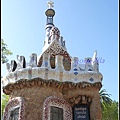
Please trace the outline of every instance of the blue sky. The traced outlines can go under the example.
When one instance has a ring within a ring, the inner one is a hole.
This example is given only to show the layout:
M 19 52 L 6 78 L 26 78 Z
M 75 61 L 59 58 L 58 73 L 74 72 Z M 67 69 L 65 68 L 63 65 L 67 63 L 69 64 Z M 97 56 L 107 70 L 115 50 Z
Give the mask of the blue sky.
M 99 58 L 106 60 L 104 63 L 100 63 L 99 67 L 99 71 L 103 74 L 103 79 L 102 83 L 103 85 L 102 89 L 106 89 L 107 93 L 111 94 L 111 99 L 118 101 L 118 1 L 116 0 L 54 0 L 54 11 L 55 9 L 54 25 L 59 28 L 61 34 L 66 42 L 67 50 L 72 57 L 77 57 L 81 60 L 87 57 L 92 57 L 95 50 L 97 50 L 98 59 Z M 46 19 L 45 12 L 47 8 L 47 0 L 2 0 L 2 9 L 1 15 L 2 13 L 1 26 L 2 24 L 1 31 L 1 38 L 7 43 L 8 47 L 14 54 L 8 57 L 9 61 L 13 60 L 17 60 L 15 55 L 22 55 L 26 57 L 26 61 L 29 62 L 29 57 L 31 53 L 36 53 L 37 55 L 41 54 L 43 46 L 43 42 L 45 38 L 45 27 Z M 2 70 L 1 74 L 4 76 L 7 71 L 5 65 L 2 65 Z

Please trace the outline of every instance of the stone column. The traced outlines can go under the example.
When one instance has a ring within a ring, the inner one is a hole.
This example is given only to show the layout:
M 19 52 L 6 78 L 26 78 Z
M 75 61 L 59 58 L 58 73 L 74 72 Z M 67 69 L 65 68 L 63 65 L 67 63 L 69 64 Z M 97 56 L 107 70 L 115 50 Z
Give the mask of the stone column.
M 55 60 L 56 69 L 55 67 L 56 71 L 60 72 L 59 73 L 59 80 L 62 81 L 64 69 L 63 62 L 63 56 L 59 55 L 56 56 L 56 62 Z
M 56 70 L 60 71 L 64 71 L 63 60 L 63 56 L 59 55 L 56 55 L 56 61 L 55 62 Z
M 72 70 L 78 66 L 79 60 L 78 62 L 78 57 L 73 57 L 71 61 L 71 70 Z
M 84 63 L 85 61 L 85 71 L 89 71 L 93 70 L 93 68 L 91 62 L 92 62 L 92 58 L 88 57 L 89 58 L 85 58 Z
M 37 54 L 36 53 L 32 53 L 30 56 L 30 63 L 32 67 L 37 67 Z
M 40 66 L 45 68 L 45 70 L 44 79 L 47 80 L 48 80 L 48 72 L 50 67 L 51 69 L 50 64 L 50 56 L 47 52 L 46 54 L 43 54 L 43 59 L 42 66 Z
M 71 63 L 72 61 L 71 66 L 71 72 L 73 72 L 76 76 L 78 74 L 79 70 L 79 64 L 78 66 L 79 62 L 78 57 L 73 57 Z
M 46 54 L 43 54 L 43 60 L 41 68 L 42 67 L 50 68 L 50 56 L 47 52 Z

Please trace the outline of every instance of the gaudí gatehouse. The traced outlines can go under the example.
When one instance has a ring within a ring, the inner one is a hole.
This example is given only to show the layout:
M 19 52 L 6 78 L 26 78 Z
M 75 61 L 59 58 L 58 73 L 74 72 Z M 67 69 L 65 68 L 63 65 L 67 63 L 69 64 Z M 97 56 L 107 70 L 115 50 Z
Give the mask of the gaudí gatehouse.
M 60 35 L 60 31 L 54 24 L 53 19 L 55 14 L 55 10 L 53 8 L 53 2 L 49 0 L 48 4 L 48 8 L 45 12 L 46 18 L 46 23 L 45 27 L 46 35 L 44 42 L 44 46 L 41 53 L 38 57 L 36 53 L 31 53 L 30 58 L 29 64 L 25 64 L 27 63 L 24 56 L 17 55 L 16 60 L 11 60 L 11 63 L 6 63 L 6 67 L 8 71 L 7 75 L 2 79 L 3 87 L 3 91 L 5 94 L 10 96 L 7 104 L 4 110 L 3 120 L 102 120 L 102 113 L 101 109 L 100 102 L 99 90 L 101 89 L 103 76 L 99 71 L 99 63 L 97 59 L 97 51 L 94 52 L 93 57 L 85 58 L 85 63 L 80 65 L 78 57 L 71 56 L 67 50 L 66 44 L 64 38 Z

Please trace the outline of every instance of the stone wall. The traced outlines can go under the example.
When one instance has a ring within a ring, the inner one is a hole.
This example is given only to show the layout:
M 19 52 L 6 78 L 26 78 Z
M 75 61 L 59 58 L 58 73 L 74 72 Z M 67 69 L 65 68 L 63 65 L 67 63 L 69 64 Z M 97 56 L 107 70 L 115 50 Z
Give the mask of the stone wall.
M 22 89 L 17 89 L 11 92 L 10 97 L 10 99 L 17 97 L 23 97 L 25 102 L 25 120 L 42 120 L 43 104 L 46 98 L 50 96 L 55 96 L 59 98 L 61 98 L 67 100 L 70 104 L 72 108 L 73 104 L 68 100 L 73 97 L 74 98 L 75 98 L 80 95 L 85 96 L 87 96 L 91 98 L 92 99 L 90 105 L 90 119 L 93 120 L 101 120 L 102 117 L 100 104 L 99 93 L 99 89 L 92 87 L 94 88 L 78 88 L 66 89 L 60 88 L 50 87 L 34 86 L 29 88 L 27 87 L 26 87 Z
M 26 88 L 14 91 L 10 94 L 10 99 L 14 98 L 15 97 L 24 97 L 25 101 L 25 120 L 42 120 L 42 119 L 43 103 L 46 98 L 50 96 L 57 96 L 61 98 L 62 98 L 62 95 L 59 90 L 55 90 L 51 88 L 37 87 L 36 86 L 31 88 Z M 55 91 L 57 92 L 52 92 Z

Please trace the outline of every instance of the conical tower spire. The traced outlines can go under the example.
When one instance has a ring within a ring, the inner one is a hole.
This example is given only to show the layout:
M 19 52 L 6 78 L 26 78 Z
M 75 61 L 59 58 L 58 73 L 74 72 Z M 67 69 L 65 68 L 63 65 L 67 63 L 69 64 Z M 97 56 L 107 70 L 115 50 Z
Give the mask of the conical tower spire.
M 54 27 L 53 18 L 55 14 L 55 11 L 53 10 L 54 4 L 53 6 L 54 2 L 51 1 L 51 0 L 47 2 L 48 9 L 45 11 L 45 15 L 47 16 L 45 28 L 46 33 L 44 42 L 44 46 L 43 49 L 45 49 L 49 46 L 50 42 L 50 30 Z

